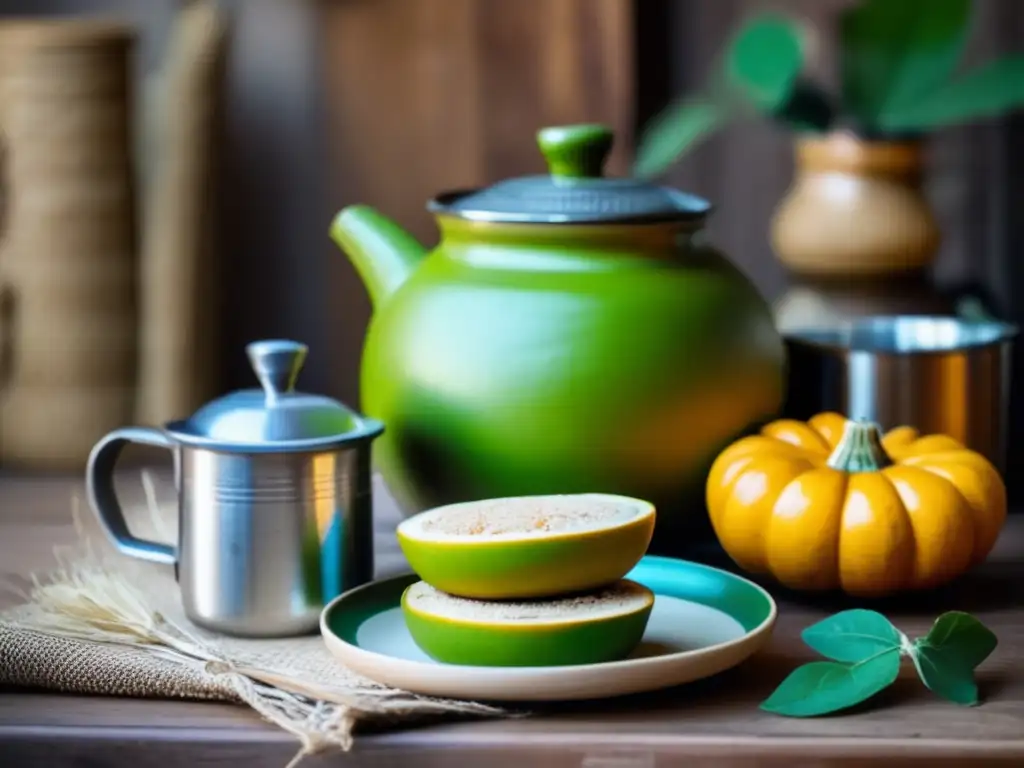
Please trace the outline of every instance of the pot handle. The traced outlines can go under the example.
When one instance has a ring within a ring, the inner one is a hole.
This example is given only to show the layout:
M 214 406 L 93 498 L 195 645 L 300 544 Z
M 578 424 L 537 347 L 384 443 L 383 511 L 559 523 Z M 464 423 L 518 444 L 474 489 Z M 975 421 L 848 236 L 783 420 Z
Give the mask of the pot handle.
M 156 429 L 143 427 L 128 427 L 115 430 L 103 437 L 92 449 L 86 469 L 86 487 L 88 500 L 108 537 L 123 554 L 153 562 L 172 565 L 177 563 L 176 547 L 167 544 L 138 538 L 131 534 L 114 488 L 114 472 L 117 461 L 123 449 L 130 443 L 152 446 L 174 451 L 175 445 L 164 433 Z

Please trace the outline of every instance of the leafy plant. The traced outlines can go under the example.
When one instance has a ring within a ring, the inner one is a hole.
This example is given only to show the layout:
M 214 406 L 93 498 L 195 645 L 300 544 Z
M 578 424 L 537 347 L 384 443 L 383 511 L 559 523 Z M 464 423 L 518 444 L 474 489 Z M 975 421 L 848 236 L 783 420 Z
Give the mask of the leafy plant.
M 771 112 L 782 109 L 793 91 L 804 60 L 804 40 L 798 27 L 786 18 L 775 15 L 762 15 L 747 21 L 733 36 L 702 92 L 682 98 L 658 115 L 646 126 L 640 139 L 634 172 L 642 176 L 659 174 L 686 151 L 733 119 L 753 110 Z
M 838 27 L 840 92 L 832 93 L 804 73 L 808 35 L 799 22 L 774 14 L 756 16 L 746 22 L 725 48 L 723 63 L 712 76 L 712 86 L 699 98 L 680 101 L 655 118 L 641 135 L 635 171 L 639 176 L 661 173 L 701 139 L 748 111 L 782 122 L 793 130 L 824 132 L 841 126 L 869 139 L 897 138 L 995 116 L 1024 106 L 1024 55 L 1012 54 L 961 73 L 962 57 L 971 23 L 973 0 L 862 0 L 841 14 Z M 728 74 L 725 89 L 716 87 L 722 69 Z M 713 112 L 715 121 L 699 118 Z
M 978 703 L 978 689 L 973 677 L 973 670 L 989 656 L 998 643 L 995 635 L 972 615 L 956 611 L 941 615 L 926 635 L 912 642 L 883 615 L 874 611 L 856 609 L 841 612 L 805 629 L 801 636 L 806 644 L 829 660 L 811 662 L 795 669 L 760 706 L 766 711 L 793 717 L 811 717 L 843 710 L 867 700 L 888 687 L 897 679 L 903 657 L 910 657 L 921 680 L 933 692 L 958 704 L 970 706 Z

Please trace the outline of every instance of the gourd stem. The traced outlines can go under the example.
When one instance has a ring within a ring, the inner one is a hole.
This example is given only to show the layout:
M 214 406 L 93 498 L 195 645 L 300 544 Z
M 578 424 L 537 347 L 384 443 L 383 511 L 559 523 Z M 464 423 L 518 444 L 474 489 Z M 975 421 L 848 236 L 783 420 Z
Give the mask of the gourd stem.
M 845 426 L 843 436 L 827 460 L 827 466 L 840 471 L 851 473 L 877 471 L 893 464 L 893 461 L 882 446 L 882 433 L 877 425 L 867 420 L 848 420 Z

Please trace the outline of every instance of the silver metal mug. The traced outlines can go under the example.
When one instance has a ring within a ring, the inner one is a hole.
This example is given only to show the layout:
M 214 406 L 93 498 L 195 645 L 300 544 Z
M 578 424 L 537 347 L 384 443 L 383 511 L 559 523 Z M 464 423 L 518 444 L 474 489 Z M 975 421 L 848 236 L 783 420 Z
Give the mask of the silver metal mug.
M 908 424 L 922 432 L 947 434 L 989 458 L 1001 472 L 1005 470 L 1012 344 L 1018 332 L 1016 326 L 996 321 L 963 319 L 941 316 L 879 316 L 852 321 L 834 328 L 786 331 L 785 337 L 789 354 L 789 389 L 784 415 L 803 420 L 820 411 L 834 410 L 853 418 L 872 419 L 886 429 Z
M 248 345 L 249 358 L 264 388 L 234 393 L 205 406 L 189 419 L 166 424 L 162 429 L 133 427 L 115 430 L 100 440 L 92 451 L 86 472 L 88 498 L 108 536 L 123 554 L 175 566 L 185 613 L 195 624 L 234 636 L 273 637 L 315 632 L 323 606 L 340 593 L 373 579 L 373 553 L 370 448 L 372 440 L 384 431 L 381 423 L 355 414 L 329 399 L 292 390 L 307 349 L 290 341 L 264 341 Z M 113 478 L 118 455 L 129 442 L 165 448 L 174 453 L 180 531 L 176 545 L 143 540 L 132 535 L 115 494 Z

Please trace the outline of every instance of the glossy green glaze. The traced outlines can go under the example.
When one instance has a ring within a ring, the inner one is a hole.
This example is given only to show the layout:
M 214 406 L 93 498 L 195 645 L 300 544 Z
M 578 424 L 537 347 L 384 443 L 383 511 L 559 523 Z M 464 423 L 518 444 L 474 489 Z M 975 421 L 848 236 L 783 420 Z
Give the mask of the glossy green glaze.
M 558 178 L 579 178 L 598 177 L 602 175 L 604 163 L 612 147 L 614 137 L 611 131 L 605 126 L 593 124 L 559 127 L 543 128 L 538 134 L 538 145 L 548 164 L 551 175 Z
M 542 536 L 533 535 L 516 538 L 493 538 L 464 536 L 459 538 L 431 539 L 410 528 L 411 520 L 399 525 L 396 536 L 410 567 L 428 584 L 450 594 L 470 598 L 499 600 L 540 598 L 589 590 L 617 581 L 633 568 L 647 550 L 655 525 L 654 509 L 642 501 L 629 499 L 624 502 L 648 508 L 647 512 L 629 521 L 604 529 L 553 533 Z
M 654 604 L 653 593 L 645 607 L 611 616 L 575 618 L 544 622 L 489 622 L 449 617 L 438 613 L 428 613 L 408 605 L 406 590 L 402 595 L 401 605 L 407 628 L 418 647 L 436 661 L 452 664 L 479 666 L 556 666 L 601 663 L 625 658 L 641 641 Z
M 331 232 L 363 277 L 375 307 L 361 361 L 362 410 L 386 423 L 387 430 L 375 444 L 375 459 L 394 495 L 407 513 L 458 501 L 550 493 L 607 492 L 648 499 L 659 507 L 654 549 L 671 553 L 685 552 L 690 522 L 705 522 L 702 481 L 716 454 L 739 435 L 775 416 L 782 401 L 785 351 L 766 303 L 745 277 L 701 237 L 702 216 L 639 222 L 551 224 L 481 221 L 439 212 L 440 244 L 428 254 L 396 225 L 371 209 L 357 205 L 339 213 Z M 558 182 L 572 190 L 575 178 Z

